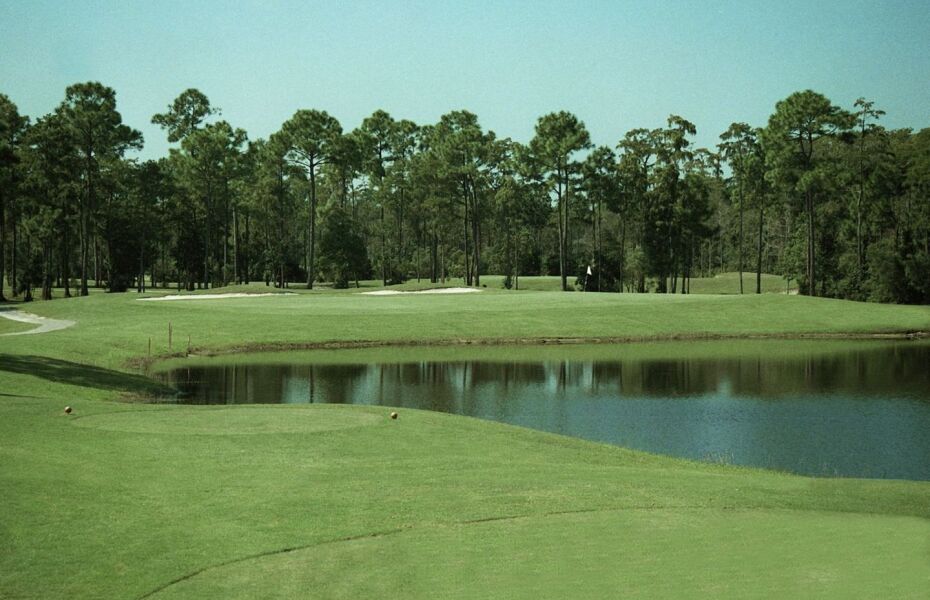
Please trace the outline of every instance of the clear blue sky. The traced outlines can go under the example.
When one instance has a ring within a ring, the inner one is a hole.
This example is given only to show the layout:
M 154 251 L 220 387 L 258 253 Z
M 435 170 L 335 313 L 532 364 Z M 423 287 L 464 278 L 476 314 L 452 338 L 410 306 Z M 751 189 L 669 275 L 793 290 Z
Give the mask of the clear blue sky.
M 595 143 L 613 145 L 631 127 L 659 127 L 672 112 L 696 123 L 698 145 L 716 145 L 718 135 L 734 120 L 763 126 L 776 101 L 799 89 L 813 88 L 847 108 L 861 95 L 887 111 L 886 127 L 930 127 L 930 1 L 788 1 L 588 2 L 508 1 L 342 2 L 156 1 L 0 0 L 0 90 L 33 118 L 54 110 L 70 83 L 95 79 L 115 88 L 124 121 L 145 133 L 147 159 L 167 153 L 163 131 L 149 124 L 152 113 L 161 112 L 184 88 L 199 87 L 233 125 L 246 129 L 251 138 L 266 137 L 300 107 L 330 111 L 349 130 L 377 108 L 422 124 L 432 122 L 449 110 L 465 108 L 477 114 L 483 126 L 520 141 L 529 141 L 536 118 L 550 111 L 568 109 L 585 121 Z

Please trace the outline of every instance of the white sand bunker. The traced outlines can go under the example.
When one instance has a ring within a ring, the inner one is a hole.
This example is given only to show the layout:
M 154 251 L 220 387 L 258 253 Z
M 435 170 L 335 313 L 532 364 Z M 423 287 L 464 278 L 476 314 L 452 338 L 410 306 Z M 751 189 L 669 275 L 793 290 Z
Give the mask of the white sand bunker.
M 36 328 L 25 331 L 2 334 L 6 336 L 36 334 L 60 330 L 76 325 L 76 321 L 53 319 L 23 312 L 18 310 L 4 310 L 0 309 L 0 317 L 15 321 L 39 325 Z
M 234 293 L 212 294 L 199 294 L 169 295 L 156 297 L 138 298 L 137 301 L 166 301 L 189 300 L 206 300 L 236 298 L 249 298 L 296 295 L 294 292 L 282 292 L 280 293 Z
M 423 294 L 459 294 L 480 292 L 481 290 L 476 288 L 458 287 L 452 287 L 448 288 L 439 288 L 415 291 L 381 290 L 365 292 L 360 293 L 370 295 L 377 295 L 381 296 L 392 295 Z

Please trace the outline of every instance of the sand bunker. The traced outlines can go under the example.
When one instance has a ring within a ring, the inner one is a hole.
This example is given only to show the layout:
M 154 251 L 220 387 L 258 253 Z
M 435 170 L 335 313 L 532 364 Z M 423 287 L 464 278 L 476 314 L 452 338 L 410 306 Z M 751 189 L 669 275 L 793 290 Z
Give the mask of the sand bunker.
M 361 292 L 362 294 L 383 296 L 388 295 L 425 294 L 459 294 L 480 292 L 481 290 L 476 288 L 458 287 L 451 287 L 449 288 L 441 288 L 413 291 L 381 290 L 365 292 Z
M 18 310 L 0 310 L 0 317 L 16 321 L 38 325 L 38 327 L 25 331 L 2 334 L 6 336 L 36 334 L 60 330 L 76 325 L 76 321 L 53 319 L 23 312 Z
M 281 293 L 234 293 L 212 294 L 199 294 L 169 295 L 156 297 L 140 298 L 136 300 L 143 301 L 166 301 L 189 300 L 206 300 L 236 298 L 252 298 L 261 297 L 284 296 L 297 295 L 290 292 L 285 292 Z

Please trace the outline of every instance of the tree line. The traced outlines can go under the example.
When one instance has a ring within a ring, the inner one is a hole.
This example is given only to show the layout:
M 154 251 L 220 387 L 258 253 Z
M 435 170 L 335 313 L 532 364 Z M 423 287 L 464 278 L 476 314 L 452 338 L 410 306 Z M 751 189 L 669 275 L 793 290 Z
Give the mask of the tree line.
M 51 113 L 31 121 L 0 93 L 0 301 L 13 294 L 30 301 L 35 288 L 48 300 L 59 287 L 63 296 L 86 295 L 91 285 L 118 291 L 151 287 L 202 288 L 260 281 L 280 288 L 324 282 L 343 288 L 371 278 L 388 285 L 412 279 L 440 282 L 460 277 L 467 286 L 487 285 L 486 273 L 500 274 L 492 284 L 518 288 L 521 275 L 559 275 L 563 291 L 582 286 L 589 291 L 688 293 L 692 277 L 739 270 L 739 293 L 761 292 L 761 273 L 778 273 L 805 294 L 887 302 L 930 303 L 930 130 L 884 129 L 875 103 L 860 98 L 847 111 L 813 90 L 794 93 L 777 103 L 765 127 L 733 122 L 715 148 L 694 148 L 695 124 L 673 114 L 662 127 L 632 129 L 613 147 L 593 145 L 584 123 L 568 111 L 539 117 L 533 138 L 525 145 L 484 129 L 471 111 L 451 111 L 433 124 L 419 125 L 378 110 L 349 132 L 326 111 L 300 109 L 267 139 L 250 140 L 246 132 L 227 122 L 202 92 L 189 88 L 153 119 L 173 145 L 167 157 L 142 161 L 131 155 L 143 146 L 142 134 L 122 122 L 114 90 L 95 81 L 68 86 L 63 102 Z

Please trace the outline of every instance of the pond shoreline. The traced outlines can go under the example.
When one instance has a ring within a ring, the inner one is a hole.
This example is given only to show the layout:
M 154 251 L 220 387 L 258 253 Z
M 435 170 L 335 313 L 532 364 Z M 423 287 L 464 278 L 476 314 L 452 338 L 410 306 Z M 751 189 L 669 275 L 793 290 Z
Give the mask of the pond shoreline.
M 185 359 L 157 366 L 175 366 L 153 376 L 160 384 L 179 390 L 172 403 L 195 406 L 258 406 L 322 404 L 379 406 L 386 410 L 418 409 L 483 419 L 665 456 L 775 470 L 816 477 L 832 476 L 930 481 L 930 373 L 930 345 L 925 341 L 764 341 L 679 342 L 623 345 L 475 347 L 408 349 L 325 350 Z
M 191 357 L 211 357 L 253 353 L 317 350 L 340 350 L 349 349 L 475 346 L 520 346 L 626 344 L 652 342 L 746 340 L 840 340 L 859 341 L 876 340 L 901 341 L 930 339 L 930 331 L 914 330 L 891 332 L 836 332 L 733 334 L 719 334 L 709 333 L 642 336 L 564 337 L 472 338 L 369 340 L 334 340 L 315 342 L 260 342 L 214 348 L 192 347 L 185 351 L 149 357 L 136 357 L 126 362 L 127 367 L 149 372 L 154 364 L 169 360 Z

